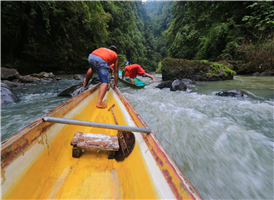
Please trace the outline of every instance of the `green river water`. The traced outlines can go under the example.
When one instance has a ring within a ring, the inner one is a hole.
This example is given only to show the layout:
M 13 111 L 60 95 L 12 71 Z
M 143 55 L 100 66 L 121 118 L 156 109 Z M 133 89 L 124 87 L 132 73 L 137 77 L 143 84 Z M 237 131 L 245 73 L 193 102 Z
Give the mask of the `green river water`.
M 118 87 L 153 131 L 185 175 L 204 199 L 274 199 L 274 156 L 273 152 L 274 142 L 274 77 L 235 76 L 233 80 L 217 82 L 198 82 L 190 86 L 188 92 L 172 92 L 167 89 L 159 89 L 155 88 L 161 81 L 161 74 L 152 74 L 158 82 L 154 83 L 148 78 L 138 77 L 148 85 L 143 89 L 135 89 L 119 82 Z M 20 99 L 19 103 L 1 106 L 1 137 L 2 141 L 24 127 L 69 99 L 70 98 L 57 96 L 60 92 L 69 87 L 84 82 L 71 79 L 72 75 L 62 77 L 66 79 L 56 82 L 37 83 L 36 85 L 13 89 Z M 245 94 L 244 98 L 219 97 L 214 94 L 227 89 L 241 89 Z

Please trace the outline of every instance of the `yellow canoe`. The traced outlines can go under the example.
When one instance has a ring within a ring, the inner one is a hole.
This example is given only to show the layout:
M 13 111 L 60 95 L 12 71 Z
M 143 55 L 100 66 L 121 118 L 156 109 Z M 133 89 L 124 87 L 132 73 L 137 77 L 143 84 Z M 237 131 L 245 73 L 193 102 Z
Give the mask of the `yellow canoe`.
M 149 133 L 133 132 L 136 140 L 132 152 L 121 162 L 114 159 L 108 159 L 108 151 L 85 150 L 79 158 L 73 157 L 71 142 L 75 133 L 90 133 L 117 136 L 117 130 L 113 129 L 61 123 L 46 122 L 39 118 L 28 126 L 19 131 L 1 143 L 1 181 L 2 199 L 201 199 L 200 196 L 166 151 L 157 138 L 154 132 Z M 113 114 L 107 109 L 97 109 L 95 105 L 98 97 L 98 84 L 66 102 L 42 117 L 50 117 L 70 119 L 115 125 Z M 117 88 L 110 87 L 106 95 L 105 100 L 108 106 L 115 104 L 113 109 L 119 125 L 127 127 L 148 128 L 144 121 L 128 101 Z

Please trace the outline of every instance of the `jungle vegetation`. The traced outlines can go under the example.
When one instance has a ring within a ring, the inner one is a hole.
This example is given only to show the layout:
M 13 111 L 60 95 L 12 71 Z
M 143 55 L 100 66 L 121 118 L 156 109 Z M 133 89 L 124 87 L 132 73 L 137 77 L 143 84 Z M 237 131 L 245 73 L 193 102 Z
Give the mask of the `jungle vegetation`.
M 74 73 L 87 70 L 88 66 L 87 60 L 88 54 L 98 47 L 108 47 L 113 44 L 117 47 L 121 67 L 128 61 L 139 64 L 147 71 L 155 71 L 162 60 L 167 57 L 187 59 L 207 60 L 211 61 L 226 60 L 233 64 L 237 72 L 248 73 L 273 69 L 274 65 L 274 3 L 269 1 L 157 1 L 24 1 L 1 1 L 1 67 L 16 68 L 21 74 L 44 71 L 53 72 Z
M 16 68 L 22 74 L 31 72 L 48 71 L 63 71 L 67 73 L 74 71 L 85 70 L 88 68 L 87 58 L 90 53 L 97 48 L 102 47 L 108 47 L 113 44 L 118 48 L 118 53 L 121 66 L 128 60 L 132 63 L 138 63 L 147 70 L 152 71 L 156 69 L 157 65 L 155 53 L 156 53 L 156 45 L 151 27 L 151 22 L 144 6 L 141 1 L 53 1 L 2 1 L 1 4 L 1 58 L 1 67 Z
M 245 74 L 264 71 L 268 69 L 274 69 L 274 5 L 273 1 L 177 1 L 172 4 L 171 9 L 173 20 L 169 28 L 162 33 L 166 40 L 166 47 L 168 50 L 168 56 L 174 58 L 179 58 L 199 60 L 207 60 L 211 61 L 226 60 L 234 65 L 234 69 L 239 74 Z

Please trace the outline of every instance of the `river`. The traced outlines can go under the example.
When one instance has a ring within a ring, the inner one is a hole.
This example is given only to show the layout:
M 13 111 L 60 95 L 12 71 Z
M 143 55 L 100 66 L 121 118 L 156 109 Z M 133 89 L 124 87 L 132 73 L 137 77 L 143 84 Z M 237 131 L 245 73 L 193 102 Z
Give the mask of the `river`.
M 147 85 L 144 89 L 132 89 L 119 81 L 118 87 L 153 131 L 182 171 L 188 178 L 192 184 L 204 199 L 273 199 L 274 161 L 273 157 L 274 137 L 274 77 L 235 76 L 233 80 L 216 82 L 199 82 L 189 86 L 189 92 L 172 92 L 167 89 L 158 89 L 154 87 L 161 82 L 161 74 L 152 74 L 157 82 L 153 83 L 151 79 L 140 77 Z M 70 86 L 82 83 L 82 81 L 72 80 L 72 75 L 62 77 L 66 79 L 56 82 L 46 82 L 13 90 L 21 100 L 19 103 L 2 106 L 1 111 L 1 140 L 3 140 L 41 116 L 68 100 L 69 98 L 56 96 L 62 91 Z M 215 95 L 216 93 L 228 89 L 239 89 L 246 93 L 243 98 L 221 97 Z

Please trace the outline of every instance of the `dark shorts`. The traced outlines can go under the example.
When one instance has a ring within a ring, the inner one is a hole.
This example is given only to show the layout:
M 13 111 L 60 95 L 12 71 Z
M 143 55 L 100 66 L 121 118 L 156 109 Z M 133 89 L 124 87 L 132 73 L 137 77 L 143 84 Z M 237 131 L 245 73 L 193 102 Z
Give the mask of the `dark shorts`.
M 100 79 L 101 83 L 108 83 L 109 81 L 109 70 L 111 70 L 111 69 L 107 62 L 105 61 L 101 58 L 93 54 L 90 54 L 88 58 L 89 65 L 93 71 L 94 70 L 97 73 Z

